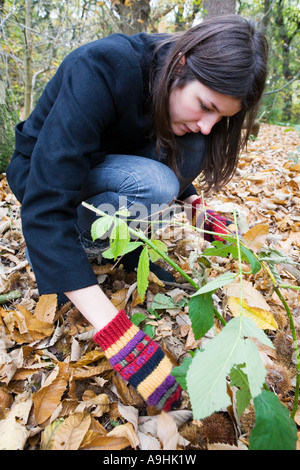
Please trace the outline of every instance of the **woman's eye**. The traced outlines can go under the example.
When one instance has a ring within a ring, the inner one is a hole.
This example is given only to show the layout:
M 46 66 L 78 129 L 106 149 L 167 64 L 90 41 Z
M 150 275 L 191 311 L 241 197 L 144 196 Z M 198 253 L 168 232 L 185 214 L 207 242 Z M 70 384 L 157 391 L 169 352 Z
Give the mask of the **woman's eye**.
M 200 101 L 200 105 L 202 110 L 205 111 L 209 112 L 211 110 L 208 108 Z

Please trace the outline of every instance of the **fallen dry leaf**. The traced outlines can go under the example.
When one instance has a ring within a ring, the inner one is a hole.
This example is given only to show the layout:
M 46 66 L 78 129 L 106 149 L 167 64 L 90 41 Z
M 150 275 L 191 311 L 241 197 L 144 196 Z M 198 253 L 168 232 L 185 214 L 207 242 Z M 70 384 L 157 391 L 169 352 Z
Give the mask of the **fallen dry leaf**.
M 26 426 L 28 418 L 32 405 L 32 399 L 28 398 L 27 400 L 23 401 L 14 405 L 3 420 L 0 421 L 0 450 L 23 450 L 26 442 L 30 434 L 30 432 Z
M 56 409 L 67 386 L 68 382 L 67 374 L 68 364 L 62 363 L 58 363 L 55 368 L 50 374 L 47 378 L 43 386 L 33 395 L 34 409 L 34 420 L 36 426 L 43 423 L 50 418 L 55 409 Z
M 132 424 L 130 423 L 125 423 L 127 424 L 117 426 L 111 431 L 107 434 L 107 438 L 112 437 L 123 438 L 127 439 L 128 443 L 131 447 L 135 449 L 138 445 L 139 443 L 139 439 L 136 433 Z
M 4 175 L 0 176 L 0 243 L 1 253 L 0 276 L 0 293 L 19 292 L 20 296 L 7 301 L 8 296 L 1 299 L 0 320 L 0 446 L 32 450 L 57 447 L 62 449 L 97 450 L 110 451 L 128 449 L 155 451 L 170 447 L 176 449 L 203 449 L 216 450 L 241 448 L 241 441 L 247 449 L 252 424 L 237 426 L 235 445 L 221 441 L 214 431 L 215 444 L 189 440 L 180 433 L 183 426 L 191 427 L 192 414 L 188 394 L 184 391 L 182 409 L 164 415 L 146 406 L 139 394 L 113 371 L 100 348 L 93 343 L 93 329 L 70 302 L 59 308 L 54 295 L 39 297 L 34 275 L 24 255 L 25 245 L 22 233 L 19 204 L 11 193 Z M 236 173 L 230 182 L 221 191 L 204 196 L 208 205 L 233 221 L 233 210 L 236 210 L 239 228 L 246 246 L 256 251 L 263 245 L 277 249 L 295 261 L 300 260 L 300 193 L 299 164 L 293 156 L 299 155 L 299 136 L 296 131 L 282 127 L 263 124 L 257 140 L 248 142 L 248 150 L 241 155 Z M 142 302 L 137 290 L 136 273 L 128 273 L 118 266 L 106 265 L 100 266 L 95 258 L 92 267 L 105 294 L 131 317 L 135 313 L 144 313 L 148 320 L 140 325 L 151 327 L 156 339 L 175 365 L 194 352 L 212 338 L 209 333 L 200 341 L 195 342 L 187 307 L 158 311 L 159 318 L 149 314 L 156 293 L 167 293 L 176 302 L 189 297 L 193 289 L 178 273 L 174 273 L 177 285 L 165 287 L 150 272 L 146 301 Z M 244 275 L 242 296 L 247 305 L 246 310 L 252 314 L 260 308 L 264 321 L 272 314 L 278 325 L 277 330 L 266 330 L 276 346 L 275 350 L 256 344 L 264 363 L 276 379 L 283 365 L 289 368 L 292 379 L 291 389 L 284 396 L 284 405 L 291 410 L 293 403 L 295 376 L 295 365 L 288 318 L 267 274 L 262 268 L 258 273 Z M 171 258 L 192 277 L 197 266 L 190 263 L 191 252 L 200 254 L 210 245 L 190 227 L 185 211 L 174 215 L 174 221 L 156 234 L 167 244 Z M 240 285 L 232 283 L 214 295 L 214 303 L 223 316 L 230 315 L 230 309 L 226 307 L 228 298 L 240 299 Z M 215 257 L 207 273 L 211 279 L 225 272 L 238 270 L 236 260 Z M 292 312 L 299 340 L 300 329 L 299 290 L 283 289 L 283 294 Z M 278 268 L 283 283 L 299 285 L 298 271 L 281 264 Z M 217 334 L 222 327 L 217 320 L 213 328 Z M 244 273 L 250 270 L 248 263 L 243 262 Z M 238 300 L 231 301 L 237 309 Z M 299 427 L 299 420 L 297 412 L 295 419 Z M 235 420 L 232 412 L 229 419 Z
M 176 450 L 178 445 L 179 437 L 178 429 L 176 424 L 174 420 L 171 415 L 162 411 L 157 421 L 157 436 L 160 441 L 162 445 L 162 450 Z
M 34 315 L 40 321 L 52 324 L 53 323 L 56 312 L 57 306 L 57 296 L 56 294 L 52 294 L 50 295 L 42 295 L 39 299 L 37 303 L 35 308 Z
M 259 308 L 270 312 L 270 306 L 261 292 L 253 286 L 251 282 L 243 280 L 242 285 L 239 281 L 237 282 L 233 282 L 223 287 L 224 291 L 228 297 L 234 297 L 239 298 L 241 297 L 247 302 L 248 306 L 253 307 Z
M 78 450 L 79 447 L 85 435 L 89 428 L 92 419 L 88 413 L 78 412 L 71 415 L 64 420 L 63 419 L 57 420 L 46 427 L 42 434 L 41 443 L 41 450 Z
M 232 314 L 236 317 L 243 316 L 252 319 L 255 324 L 259 327 L 263 329 L 272 330 L 277 330 L 278 326 L 271 312 L 257 307 L 249 306 L 247 302 L 239 298 L 233 297 L 229 297 L 227 303 L 228 301 L 228 306 Z

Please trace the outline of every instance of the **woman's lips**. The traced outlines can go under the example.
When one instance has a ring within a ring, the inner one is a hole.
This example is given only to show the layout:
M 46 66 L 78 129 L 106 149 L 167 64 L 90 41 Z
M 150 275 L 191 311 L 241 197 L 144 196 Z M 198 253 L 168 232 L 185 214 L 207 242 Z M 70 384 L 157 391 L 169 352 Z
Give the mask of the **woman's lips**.
M 195 130 L 195 131 L 191 129 L 185 124 L 183 124 L 185 132 L 190 133 L 198 133 L 199 131 L 199 129 Z
M 186 132 L 191 133 L 192 131 L 187 125 L 183 124 L 184 128 Z

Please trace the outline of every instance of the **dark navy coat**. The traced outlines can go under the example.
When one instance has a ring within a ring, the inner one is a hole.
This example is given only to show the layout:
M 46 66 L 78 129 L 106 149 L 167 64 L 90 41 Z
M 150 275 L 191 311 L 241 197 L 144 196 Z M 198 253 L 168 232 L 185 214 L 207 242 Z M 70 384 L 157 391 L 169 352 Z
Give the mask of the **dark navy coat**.
M 22 227 L 40 294 L 64 292 L 74 290 L 96 284 L 97 280 L 80 242 L 75 228 L 78 199 L 81 188 L 91 168 L 102 161 L 105 153 L 133 153 L 135 148 L 139 148 L 147 143 L 149 124 L 148 115 L 149 69 L 158 66 L 153 61 L 153 50 L 161 36 L 141 33 L 133 36 L 115 34 L 80 47 L 67 56 L 45 88 L 35 108 L 27 120 L 17 125 L 15 151 L 7 170 L 7 180 L 13 192 L 21 203 Z M 159 54 L 167 52 L 163 48 Z

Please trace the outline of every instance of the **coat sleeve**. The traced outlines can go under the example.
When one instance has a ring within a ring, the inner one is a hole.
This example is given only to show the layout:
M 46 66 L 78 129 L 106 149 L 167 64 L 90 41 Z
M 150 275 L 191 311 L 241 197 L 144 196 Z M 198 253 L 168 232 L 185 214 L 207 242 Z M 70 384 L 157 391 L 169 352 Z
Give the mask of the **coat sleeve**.
M 33 130 L 43 115 L 44 121 L 38 135 L 37 141 L 31 156 L 30 168 L 21 210 L 23 232 L 40 294 L 64 292 L 74 290 L 96 284 L 97 281 L 85 252 L 79 243 L 75 226 L 77 213 L 76 208 L 81 187 L 86 178 L 90 168 L 90 155 L 99 149 L 102 131 L 117 117 L 116 99 L 122 95 L 115 70 L 121 71 L 127 66 L 120 55 L 112 60 L 112 56 L 96 57 L 93 53 L 70 57 L 59 71 L 61 75 L 59 86 L 50 109 L 45 112 L 43 103 L 50 100 L 49 91 L 56 87 L 56 81 L 45 91 L 28 122 L 24 123 L 25 131 L 31 125 Z M 112 95 L 111 89 L 115 89 L 115 96 Z M 122 97 L 117 106 L 122 106 Z

